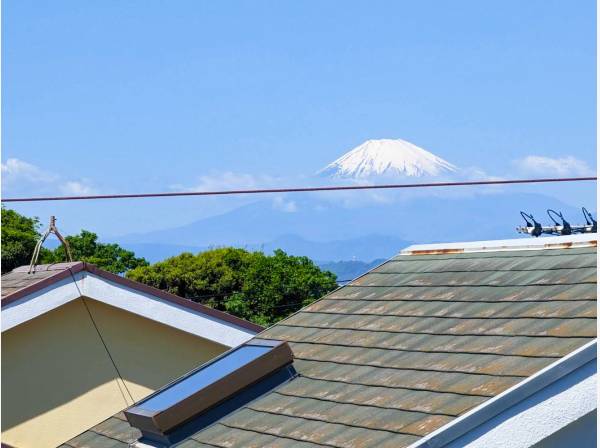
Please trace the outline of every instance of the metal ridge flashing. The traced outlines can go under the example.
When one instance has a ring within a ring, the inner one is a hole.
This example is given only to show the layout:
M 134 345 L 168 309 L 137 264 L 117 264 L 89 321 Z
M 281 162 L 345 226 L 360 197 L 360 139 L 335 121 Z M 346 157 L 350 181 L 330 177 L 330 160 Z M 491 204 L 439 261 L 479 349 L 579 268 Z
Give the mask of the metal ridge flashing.
M 464 242 L 411 245 L 400 252 L 400 255 L 433 255 L 454 254 L 478 252 L 515 251 L 526 250 L 559 249 L 587 247 L 597 247 L 597 233 L 591 234 L 583 234 L 533 238 L 520 238 L 504 240 L 495 240 Z
M 597 339 L 595 339 L 553 363 L 517 384 L 453 420 L 446 425 L 427 435 L 412 444 L 407 448 L 442 448 L 453 441 L 514 405 L 522 401 L 545 387 L 553 383 L 590 361 L 597 357 Z

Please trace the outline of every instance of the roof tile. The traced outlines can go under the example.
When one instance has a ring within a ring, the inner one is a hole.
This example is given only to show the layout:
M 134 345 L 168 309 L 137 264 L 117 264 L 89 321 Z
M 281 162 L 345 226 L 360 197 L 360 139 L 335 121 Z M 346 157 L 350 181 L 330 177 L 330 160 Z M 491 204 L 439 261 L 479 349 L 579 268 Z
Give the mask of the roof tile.
M 585 344 L 596 336 L 596 248 L 511 251 L 432 255 L 400 255 L 346 286 L 263 332 L 260 338 L 288 340 L 295 356 L 294 365 L 300 376 L 193 436 L 193 440 L 207 445 L 230 448 L 260 446 L 277 447 L 302 446 L 402 448 L 408 445 Z

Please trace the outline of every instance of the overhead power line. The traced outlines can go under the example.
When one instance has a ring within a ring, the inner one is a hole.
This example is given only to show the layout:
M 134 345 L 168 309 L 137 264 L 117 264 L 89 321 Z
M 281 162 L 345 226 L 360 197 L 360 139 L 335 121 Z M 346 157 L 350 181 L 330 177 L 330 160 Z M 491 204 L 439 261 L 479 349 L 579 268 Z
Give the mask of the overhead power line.
M 597 177 L 592 177 L 549 178 L 529 179 L 489 180 L 450 182 L 369 185 L 343 186 L 300 187 L 284 188 L 256 189 L 185 192 L 151 193 L 120 194 L 104 195 L 59 196 L 4 198 L 0 202 L 31 202 L 54 201 L 87 200 L 112 199 L 153 198 L 197 196 L 206 196 L 229 195 L 283 193 L 361 190 L 398 189 L 444 187 L 490 185 L 529 184 L 544 183 L 588 181 L 596 181 Z

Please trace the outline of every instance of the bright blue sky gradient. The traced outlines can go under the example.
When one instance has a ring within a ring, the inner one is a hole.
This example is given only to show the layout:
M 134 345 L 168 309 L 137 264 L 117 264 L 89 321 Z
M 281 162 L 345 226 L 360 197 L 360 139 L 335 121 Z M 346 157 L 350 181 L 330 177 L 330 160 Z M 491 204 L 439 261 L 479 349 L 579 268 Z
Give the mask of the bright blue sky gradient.
M 531 154 L 554 158 L 573 156 L 595 171 L 596 113 L 595 1 L 591 0 L 566 1 L 347 1 L 98 1 L 94 2 L 5 0 L 2 13 L 2 128 L 3 163 L 12 158 L 37 166 L 49 180 L 42 186 L 30 177 L 4 189 L 4 193 L 45 193 L 49 183 L 58 188 L 74 181 L 97 193 L 155 191 L 195 187 L 203 174 L 219 178 L 225 171 L 252 176 L 254 184 L 268 183 L 270 178 L 288 179 L 293 185 L 368 138 L 404 138 L 462 167 L 477 167 L 489 175 L 508 176 L 516 170 L 515 160 Z M 17 209 L 44 216 L 53 211 L 64 216 L 70 231 L 83 226 L 114 234 L 190 221 L 201 215 L 200 208 L 223 206 L 210 202 L 105 203 L 69 205 L 27 205 Z M 590 186 L 569 190 L 591 200 L 594 195 Z M 101 216 L 121 215 L 121 219 L 100 222 Z

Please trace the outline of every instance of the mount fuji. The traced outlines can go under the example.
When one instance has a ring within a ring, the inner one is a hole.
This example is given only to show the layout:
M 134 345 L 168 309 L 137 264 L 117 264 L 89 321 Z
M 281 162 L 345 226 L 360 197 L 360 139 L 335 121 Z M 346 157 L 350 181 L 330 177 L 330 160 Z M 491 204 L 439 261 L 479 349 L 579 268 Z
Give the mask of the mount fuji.
M 352 200 L 334 199 L 330 196 L 308 195 L 293 195 L 293 207 L 281 207 L 274 198 L 253 202 L 219 215 L 209 217 L 177 227 L 145 233 L 126 235 L 110 239 L 154 262 L 187 251 L 197 252 L 211 247 L 232 246 L 268 252 L 280 248 L 293 255 L 305 255 L 335 271 L 344 279 L 353 277 L 368 267 L 373 260 L 389 258 L 412 242 L 424 243 L 499 239 L 520 237 L 514 231 L 515 225 L 521 223 L 520 210 L 525 210 L 537 216 L 544 216 L 546 207 L 560 210 L 571 216 L 579 215 L 579 211 L 550 196 L 516 191 L 476 191 L 450 197 L 440 192 L 426 196 L 408 195 L 397 198 L 376 198 L 357 193 L 346 197 Z M 341 180 L 362 180 L 375 181 L 392 177 L 439 177 L 460 174 L 457 167 L 443 159 L 405 140 L 369 140 L 342 156 L 319 172 Z
M 362 179 L 378 177 L 393 177 L 404 176 L 413 177 L 438 176 L 451 173 L 457 170 L 456 166 L 437 156 L 407 141 L 399 139 L 380 139 L 378 140 L 369 140 L 348 152 L 321 170 L 317 174 L 340 178 L 347 178 Z

